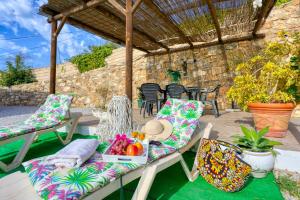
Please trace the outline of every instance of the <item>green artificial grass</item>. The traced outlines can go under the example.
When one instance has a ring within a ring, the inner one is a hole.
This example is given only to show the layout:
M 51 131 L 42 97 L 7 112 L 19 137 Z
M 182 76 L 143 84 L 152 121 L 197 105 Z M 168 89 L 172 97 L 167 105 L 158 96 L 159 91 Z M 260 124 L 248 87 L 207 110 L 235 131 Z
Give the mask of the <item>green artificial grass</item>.
M 174 165 L 159 173 L 156 177 L 149 193 L 148 200 L 156 199 L 161 200 L 165 199 L 178 200 L 220 200 L 218 199 L 227 200 L 270 200 L 268 199 L 277 200 L 283 200 L 283 199 L 278 186 L 272 173 L 269 174 L 266 178 L 258 179 L 251 178 L 246 185 L 241 191 L 233 193 L 227 193 L 219 190 L 210 185 L 201 176 L 194 182 L 189 182 L 182 169 L 180 163 Z M 56 137 L 54 133 L 50 133 L 42 136 L 34 143 L 25 158 L 26 161 L 37 157 L 49 155 L 54 153 L 63 147 L 63 146 Z M 6 162 L 12 160 L 21 144 L 20 141 L 0 147 L 0 160 Z M 131 198 L 138 183 L 138 179 L 124 187 L 126 200 Z M 195 154 L 191 152 L 186 152 L 184 157 L 190 167 L 192 165 Z M 104 199 L 109 200 L 115 200 L 120 198 L 120 192 L 117 191 Z M 82 138 L 91 138 L 94 136 L 86 136 L 75 134 L 73 139 Z M 0 171 L 0 178 L 10 174 Z M 25 171 L 22 166 L 11 172 L 20 170 L 21 171 Z

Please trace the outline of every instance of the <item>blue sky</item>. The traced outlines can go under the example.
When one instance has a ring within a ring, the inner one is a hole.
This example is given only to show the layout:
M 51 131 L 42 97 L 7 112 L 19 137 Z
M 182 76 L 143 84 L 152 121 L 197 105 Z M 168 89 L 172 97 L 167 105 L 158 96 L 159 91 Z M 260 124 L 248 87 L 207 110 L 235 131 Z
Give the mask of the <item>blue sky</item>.
M 0 7 L 0 70 L 4 70 L 6 61 L 13 60 L 16 54 L 22 53 L 24 55 L 26 64 L 34 68 L 49 66 L 50 54 L 50 24 L 47 23 L 47 18 L 37 14 L 39 6 L 46 3 L 48 0 L 13 0 L 7 1 L 1 0 Z M 100 45 L 107 42 L 103 39 L 68 25 L 65 25 L 60 34 L 58 40 L 58 51 L 57 62 L 59 63 L 63 62 L 72 56 L 79 54 L 88 49 L 89 46 L 94 45 Z

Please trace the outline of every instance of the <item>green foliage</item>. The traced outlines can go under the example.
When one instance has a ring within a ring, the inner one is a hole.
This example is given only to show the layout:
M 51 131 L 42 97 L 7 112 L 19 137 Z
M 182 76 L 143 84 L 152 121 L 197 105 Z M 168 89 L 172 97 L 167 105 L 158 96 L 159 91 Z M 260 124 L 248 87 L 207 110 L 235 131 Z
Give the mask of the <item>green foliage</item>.
M 138 99 L 143 99 L 143 95 L 142 92 L 141 87 L 137 87 L 138 93 Z
M 168 69 L 167 72 L 167 74 L 170 78 L 173 83 L 176 83 L 180 82 L 181 78 L 181 76 L 180 71 L 176 70 Z
M 235 101 L 239 106 L 245 110 L 247 110 L 247 104 L 252 102 L 271 103 L 279 103 L 294 102 L 298 96 L 297 88 L 299 88 L 300 78 L 299 68 L 300 48 L 300 33 L 289 34 L 285 32 L 279 32 L 279 40 L 274 42 L 269 42 L 264 49 L 255 56 L 243 63 L 240 63 L 235 69 L 236 76 L 234 80 L 234 83 L 227 93 L 227 97 L 231 100 Z
M 241 129 L 244 135 L 243 136 L 237 135 L 234 136 L 235 139 L 234 142 L 236 144 L 240 147 L 247 150 L 255 152 L 265 152 L 272 151 L 273 147 L 277 145 L 282 145 L 282 143 L 275 141 L 270 140 L 266 138 L 264 138 L 264 135 L 269 132 L 269 127 L 266 127 L 260 130 L 261 131 L 257 131 L 254 129 L 249 129 L 244 126 L 241 125 Z
M 292 0 L 277 0 L 276 4 L 274 5 L 278 6 L 282 5 L 291 1 Z
M 100 46 L 93 46 L 89 47 L 89 51 L 85 53 L 74 56 L 70 59 L 71 62 L 76 65 L 78 69 L 81 73 L 95 69 L 100 68 L 105 66 L 105 58 L 112 54 L 113 49 L 117 48 L 117 46 L 111 43 Z
M 7 69 L 4 71 L 0 71 L 0 85 L 8 87 L 15 85 L 26 83 L 31 83 L 35 81 L 36 81 L 35 77 L 32 72 L 31 68 L 25 65 L 24 60 L 24 58 L 20 55 L 16 55 L 14 63 L 10 61 L 7 61 L 6 63 Z
M 300 182 L 297 183 L 297 182 L 289 177 L 290 176 L 285 175 L 283 176 L 279 176 L 277 180 L 276 181 L 278 184 L 281 190 L 289 193 L 289 195 L 290 195 L 296 199 L 300 199 Z

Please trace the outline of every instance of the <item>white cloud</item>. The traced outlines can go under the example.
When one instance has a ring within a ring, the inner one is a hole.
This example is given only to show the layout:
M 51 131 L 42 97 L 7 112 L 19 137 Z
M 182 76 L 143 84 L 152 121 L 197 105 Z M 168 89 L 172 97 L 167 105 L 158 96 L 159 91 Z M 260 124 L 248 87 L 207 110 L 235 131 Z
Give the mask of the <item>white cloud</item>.
M 28 48 L 23 46 L 18 45 L 15 43 L 11 41 L 5 39 L 7 38 L 3 37 L 5 36 L 0 34 L 0 43 L 1 51 L 5 52 L 3 53 L 1 53 L 0 56 L 5 57 L 7 57 L 13 54 L 19 53 L 23 53 L 24 54 L 28 52 Z
M 44 48 L 50 48 L 50 26 L 46 18 L 37 14 L 39 7 L 47 2 L 47 0 L 14 0 L 12 1 L 8 1 L 0 4 L 0 25 L 2 25 L 16 33 L 22 28 L 35 34 L 38 33 L 47 43 L 46 47 L 42 47 L 42 52 L 47 53 L 50 51 Z M 73 56 L 84 51 L 87 47 L 85 42 L 82 40 L 84 34 L 72 33 L 74 29 L 67 25 L 65 25 L 59 36 L 58 41 L 58 46 L 60 51 L 64 53 L 68 57 Z M 88 37 L 85 39 L 90 40 L 92 38 L 97 41 L 96 37 Z M 63 34 L 67 32 L 69 34 Z M 38 43 L 42 45 L 44 43 Z
M 38 58 L 41 58 L 43 54 L 40 52 L 36 52 L 31 55 L 33 55 Z

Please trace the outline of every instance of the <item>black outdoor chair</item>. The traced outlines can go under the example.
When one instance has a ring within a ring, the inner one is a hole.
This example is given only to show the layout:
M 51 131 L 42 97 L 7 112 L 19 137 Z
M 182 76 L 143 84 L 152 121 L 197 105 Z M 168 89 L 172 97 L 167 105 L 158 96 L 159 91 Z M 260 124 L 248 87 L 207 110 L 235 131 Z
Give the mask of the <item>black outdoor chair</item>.
M 187 92 L 188 94 L 189 100 L 198 100 L 200 95 L 200 88 L 196 86 L 194 87 L 186 87 Z
M 159 111 L 161 107 L 163 100 L 158 98 L 159 94 L 160 93 L 164 93 L 163 91 L 158 84 L 154 83 L 145 83 L 141 85 L 142 101 L 142 105 L 140 110 L 140 114 L 141 114 L 143 109 L 144 109 L 143 114 L 144 119 L 145 117 L 145 113 L 147 110 L 148 116 L 153 115 L 153 108 L 155 104 L 158 112 Z
M 173 83 L 166 86 L 166 94 L 171 98 L 181 99 L 183 93 L 189 94 L 187 92 L 187 91 L 184 86 L 179 84 Z
M 209 104 L 211 105 L 214 112 L 215 117 L 219 117 L 219 111 L 217 99 L 219 95 L 219 91 L 221 86 L 219 83 L 215 88 L 211 89 L 203 90 L 201 90 L 200 97 L 200 101 L 204 103 L 205 105 Z M 212 94 L 212 96 L 209 95 Z

